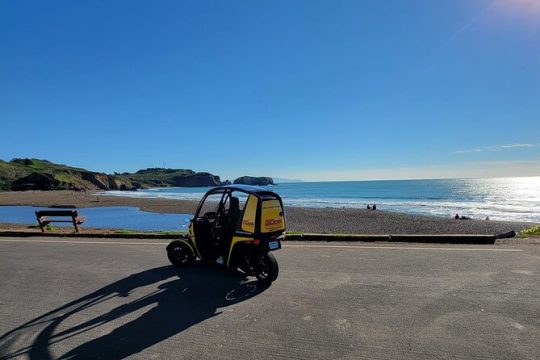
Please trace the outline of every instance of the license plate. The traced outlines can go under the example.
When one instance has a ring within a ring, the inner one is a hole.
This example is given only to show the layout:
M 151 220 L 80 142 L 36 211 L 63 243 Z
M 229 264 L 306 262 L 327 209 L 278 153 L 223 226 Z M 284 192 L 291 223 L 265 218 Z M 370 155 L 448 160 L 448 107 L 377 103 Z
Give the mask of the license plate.
M 269 250 L 273 250 L 278 249 L 280 248 L 280 244 L 278 240 L 274 241 L 270 241 L 268 247 L 269 245 Z

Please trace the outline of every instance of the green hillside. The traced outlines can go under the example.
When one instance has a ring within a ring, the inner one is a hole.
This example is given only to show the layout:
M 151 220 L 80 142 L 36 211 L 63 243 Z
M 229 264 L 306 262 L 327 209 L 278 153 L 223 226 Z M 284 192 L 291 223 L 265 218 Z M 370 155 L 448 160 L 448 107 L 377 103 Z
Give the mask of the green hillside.
M 112 175 L 103 173 L 89 171 L 85 169 L 50 162 L 46 160 L 34 159 L 14 159 L 8 162 L 0 160 L 0 191 L 37 190 L 63 190 L 67 189 L 84 190 L 100 189 L 105 190 L 132 190 L 150 187 L 181 186 L 212 186 L 221 185 L 220 177 L 208 173 L 199 173 L 186 169 L 174 169 L 150 168 L 131 173 L 116 174 Z
M 16 163 L 8 162 L 10 163 L 0 160 L 0 190 L 4 191 L 6 190 L 10 190 L 12 182 L 16 179 L 28 175 L 31 171 L 27 168 Z
M 176 177 L 182 177 L 194 175 L 195 173 L 194 171 L 186 169 L 177 169 L 155 168 L 147 168 L 149 169 L 140 170 L 134 173 L 125 173 L 121 176 L 126 176 L 133 181 L 139 182 L 140 183 L 158 187 L 161 186 L 173 186 L 174 181 L 172 180 Z

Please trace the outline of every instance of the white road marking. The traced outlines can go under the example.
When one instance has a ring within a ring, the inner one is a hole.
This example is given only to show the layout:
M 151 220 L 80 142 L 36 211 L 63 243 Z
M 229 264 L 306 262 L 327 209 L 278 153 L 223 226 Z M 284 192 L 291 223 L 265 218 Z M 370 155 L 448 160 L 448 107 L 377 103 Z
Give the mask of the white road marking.
M 358 249 L 398 250 L 420 250 L 443 251 L 480 251 L 503 252 L 522 252 L 522 249 L 503 249 L 489 248 L 467 247 L 428 247 L 406 246 L 373 246 L 351 245 L 299 244 L 283 244 L 282 248 L 315 248 Z M 38 240 L 21 238 L 23 239 L 0 239 L 0 242 L 16 242 L 39 243 L 50 243 L 73 244 L 93 244 L 116 245 L 129 245 L 133 246 L 142 245 L 166 245 L 170 242 L 141 242 L 136 240 L 132 241 L 112 241 L 62 240 Z

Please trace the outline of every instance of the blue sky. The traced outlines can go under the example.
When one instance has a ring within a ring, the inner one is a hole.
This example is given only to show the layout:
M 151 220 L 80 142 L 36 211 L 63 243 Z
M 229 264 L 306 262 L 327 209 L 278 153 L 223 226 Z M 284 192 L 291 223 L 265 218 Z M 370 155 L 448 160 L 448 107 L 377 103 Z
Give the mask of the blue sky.
M 0 10 L 0 158 L 35 157 L 106 172 L 125 171 L 161 166 L 208 171 L 230 179 L 244 174 L 324 180 L 540 175 L 540 2 L 532 0 L 282 1 L 216 1 L 2 1 Z

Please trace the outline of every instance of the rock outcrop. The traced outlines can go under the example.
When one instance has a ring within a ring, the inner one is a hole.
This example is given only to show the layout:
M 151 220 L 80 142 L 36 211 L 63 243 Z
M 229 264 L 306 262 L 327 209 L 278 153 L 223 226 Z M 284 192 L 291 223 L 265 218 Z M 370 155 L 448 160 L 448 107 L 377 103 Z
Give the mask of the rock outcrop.
M 13 182 L 11 186 L 11 190 L 16 191 L 41 190 L 55 190 L 64 189 L 65 185 L 60 181 L 54 178 L 54 175 L 51 174 L 34 172 L 28 175 L 21 178 L 17 179 Z
M 93 185 L 98 189 L 105 190 L 137 190 L 140 186 L 138 187 L 128 180 L 124 178 L 120 178 L 116 176 L 99 173 L 89 172 L 81 172 L 81 178 L 87 181 Z
M 247 176 L 243 176 L 234 180 L 234 184 L 256 185 L 262 186 L 273 185 L 274 183 L 272 178 L 270 177 L 257 177 Z
M 217 186 L 221 185 L 220 177 L 207 173 L 196 173 L 192 175 L 181 176 L 177 176 L 173 178 L 173 186 L 184 187 L 198 187 Z

